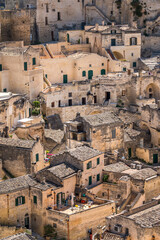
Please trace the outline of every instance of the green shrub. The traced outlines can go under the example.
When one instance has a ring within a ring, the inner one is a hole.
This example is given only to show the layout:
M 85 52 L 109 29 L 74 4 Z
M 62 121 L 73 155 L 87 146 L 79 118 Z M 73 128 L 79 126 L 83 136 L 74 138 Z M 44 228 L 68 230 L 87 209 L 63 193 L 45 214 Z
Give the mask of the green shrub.
M 107 182 L 108 181 L 109 175 L 104 175 L 103 178 L 103 182 Z
M 40 102 L 38 101 L 33 101 L 33 106 L 36 108 L 40 108 Z

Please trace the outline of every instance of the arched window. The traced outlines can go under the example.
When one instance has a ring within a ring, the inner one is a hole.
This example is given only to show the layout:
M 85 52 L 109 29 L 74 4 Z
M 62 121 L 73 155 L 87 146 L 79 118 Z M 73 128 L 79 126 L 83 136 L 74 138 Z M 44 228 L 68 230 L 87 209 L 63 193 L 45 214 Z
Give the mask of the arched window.
M 106 70 L 104 69 L 101 70 L 101 75 L 105 75 L 106 74 Z
M 82 76 L 85 77 L 86 75 L 86 71 L 82 71 Z

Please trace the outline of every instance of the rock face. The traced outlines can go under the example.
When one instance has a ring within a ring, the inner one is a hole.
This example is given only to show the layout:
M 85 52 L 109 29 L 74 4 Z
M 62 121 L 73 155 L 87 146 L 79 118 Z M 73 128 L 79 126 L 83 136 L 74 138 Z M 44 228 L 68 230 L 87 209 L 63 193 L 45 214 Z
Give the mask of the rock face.
M 49 128 L 56 130 L 61 129 L 62 130 L 63 129 L 63 125 L 59 115 L 57 114 L 53 114 L 55 115 L 48 116 L 47 119 L 47 124 Z

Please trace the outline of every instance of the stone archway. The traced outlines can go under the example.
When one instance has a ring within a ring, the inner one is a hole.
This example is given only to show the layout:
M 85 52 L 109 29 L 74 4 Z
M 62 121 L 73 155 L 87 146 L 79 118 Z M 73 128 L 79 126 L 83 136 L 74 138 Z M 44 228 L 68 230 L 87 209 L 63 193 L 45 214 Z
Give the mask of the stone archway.
M 145 93 L 145 97 L 148 98 L 156 98 L 154 99 L 159 100 L 160 98 L 160 89 L 156 84 L 152 83 L 150 84 L 146 87 Z
M 124 59 L 123 55 L 119 52 L 115 51 L 113 51 L 113 53 L 115 57 L 115 58 L 119 60 Z

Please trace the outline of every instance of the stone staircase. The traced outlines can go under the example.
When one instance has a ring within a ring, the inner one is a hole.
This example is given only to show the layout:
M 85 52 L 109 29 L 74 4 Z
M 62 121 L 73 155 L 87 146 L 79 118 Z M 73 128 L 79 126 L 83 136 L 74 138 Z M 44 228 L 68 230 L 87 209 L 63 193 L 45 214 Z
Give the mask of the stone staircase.
M 107 16 L 95 5 L 88 5 L 87 4 L 86 9 L 91 10 L 93 10 L 97 12 L 100 17 L 101 15 L 101 17 L 106 23 L 110 23 L 111 25 L 111 22 Z

